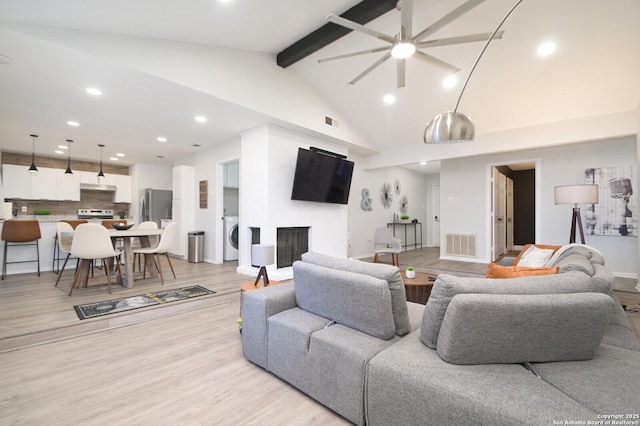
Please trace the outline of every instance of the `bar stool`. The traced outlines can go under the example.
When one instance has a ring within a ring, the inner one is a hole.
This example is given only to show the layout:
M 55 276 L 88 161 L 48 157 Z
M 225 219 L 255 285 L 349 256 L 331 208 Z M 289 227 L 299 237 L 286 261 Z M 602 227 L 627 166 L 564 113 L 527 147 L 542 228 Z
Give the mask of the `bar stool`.
M 40 266 L 39 249 L 38 240 L 42 237 L 38 220 L 8 220 L 4 222 L 1 237 L 4 242 L 4 249 L 2 273 L 2 280 L 4 280 L 6 273 L 6 265 L 12 263 L 16 263 L 37 262 L 38 277 L 40 274 Z M 28 245 L 35 245 L 37 258 L 33 260 L 27 260 L 7 262 L 7 255 L 9 247 L 18 246 L 26 246 Z

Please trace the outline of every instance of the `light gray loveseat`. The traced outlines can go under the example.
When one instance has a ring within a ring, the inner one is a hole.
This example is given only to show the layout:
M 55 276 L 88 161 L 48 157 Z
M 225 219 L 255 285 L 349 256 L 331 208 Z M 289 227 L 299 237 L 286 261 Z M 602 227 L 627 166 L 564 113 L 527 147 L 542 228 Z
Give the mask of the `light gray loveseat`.
M 384 425 L 480 425 L 560 424 L 604 420 L 611 415 L 628 416 L 626 420 L 635 421 L 640 413 L 640 346 L 611 290 L 612 277 L 601 256 L 585 247 L 572 246 L 553 261 L 561 268 L 558 275 L 504 279 L 464 278 L 440 274 L 426 307 L 407 302 L 398 268 L 308 253 L 294 265 L 294 282 L 245 293 L 243 299 L 243 349 L 246 358 L 283 379 L 355 424 Z

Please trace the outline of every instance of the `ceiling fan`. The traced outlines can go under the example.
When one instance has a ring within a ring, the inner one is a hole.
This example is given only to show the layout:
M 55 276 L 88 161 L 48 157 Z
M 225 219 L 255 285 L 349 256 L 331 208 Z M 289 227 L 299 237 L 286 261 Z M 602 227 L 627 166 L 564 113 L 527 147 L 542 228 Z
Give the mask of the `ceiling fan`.
M 319 59 L 319 63 L 372 53 L 387 52 L 369 67 L 348 83 L 352 85 L 356 83 L 380 65 L 392 57 L 396 58 L 397 88 L 405 87 L 405 63 L 407 58 L 413 57 L 452 73 L 458 72 L 460 69 L 435 57 L 421 51 L 420 49 L 482 41 L 487 41 L 493 33 L 484 33 L 425 41 L 430 35 L 466 13 L 486 0 L 469 0 L 423 30 L 414 35 L 412 30 L 413 12 L 413 0 L 399 0 L 396 7 L 401 13 L 401 23 L 400 32 L 394 37 L 366 27 L 360 24 L 333 14 L 328 15 L 326 20 L 335 24 L 372 36 L 389 44 L 389 46 L 380 47 L 327 58 Z M 495 33 L 493 39 L 501 39 L 504 31 Z

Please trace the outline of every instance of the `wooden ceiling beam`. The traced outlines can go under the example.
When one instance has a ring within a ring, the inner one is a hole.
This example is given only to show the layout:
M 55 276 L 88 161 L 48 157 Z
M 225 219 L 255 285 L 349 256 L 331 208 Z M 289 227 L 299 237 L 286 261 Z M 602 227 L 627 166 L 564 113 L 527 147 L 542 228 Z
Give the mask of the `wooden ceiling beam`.
M 342 37 L 352 31 L 339 25 L 332 23 L 327 23 L 283 50 L 277 55 L 277 64 L 282 67 L 285 68 L 291 65 Z M 340 16 L 363 25 L 375 19 L 396 7 L 397 0 L 364 0 L 340 15 Z

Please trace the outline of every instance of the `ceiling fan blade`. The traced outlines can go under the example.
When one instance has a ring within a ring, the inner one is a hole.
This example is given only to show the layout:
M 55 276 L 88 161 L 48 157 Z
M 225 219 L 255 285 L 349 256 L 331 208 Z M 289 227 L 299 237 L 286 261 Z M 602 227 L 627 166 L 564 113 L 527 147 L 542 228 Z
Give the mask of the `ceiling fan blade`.
M 490 38 L 492 33 L 481 33 L 477 34 L 446 38 L 436 40 L 432 40 L 421 42 L 416 44 L 416 48 L 426 48 L 444 46 L 474 42 L 485 41 Z M 493 38 L 494 40 L 503 38 L 504 31 L 498 31 Z
M 400 31 L 401 40 L 406 41 L 411 40 L 412 36 L 412 29 L 413 7 L 413 0 L 401 0 L 401 33 Z
M 392 48 L 388 46 L 383 47 L 371 49 L 340 55 L 326 58 L 318 59 L 319 63 L 325 62 L 357 56 L 371 53 L 375 53 L 383 51 L 387 51 Z
M 415 57 L 425 62 L 438 67 L 447 71 L 453 73 L 460 71 L 460 69 L 450 64 L 425 53 L 420 51 L 415 51 Z
M 419 42 L 435 32 L 466 13 L 486 0 L 469 0 L 460 6 L 431 25 L 413 37 L 413 42 Z
M 405 64 L 406 60 L 404 59 L 398 59 L 396 60 L 397 76 L 397 88 L 400 88 L 405 87 L 405 79 L 406 73 Z
M 395 38 L 385 34 L 368 28 L 362 25 L 357 23 L 333 14 L 329 14 L 326 18 L 326 20 L 333 23 L 355 31 L 370 35 L 379 39 L 393 44 L 396 42 Z
M 391 53 L 389 52 L 383 56 L 379 59 L 373 64 L 360 74 L 353 79 L 353 80 L 348 83 L 352 85 L 353 85 L 372 71 L 377 67 L 386 61 L 390 58 L 391 58 Z

